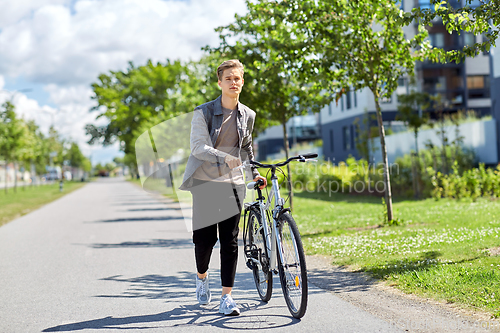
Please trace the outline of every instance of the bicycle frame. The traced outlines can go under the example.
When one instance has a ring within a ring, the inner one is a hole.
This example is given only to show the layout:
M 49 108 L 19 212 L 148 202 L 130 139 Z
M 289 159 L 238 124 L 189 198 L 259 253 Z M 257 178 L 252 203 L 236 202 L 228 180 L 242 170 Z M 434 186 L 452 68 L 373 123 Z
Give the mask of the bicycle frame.
M 271 179 L 272 183 L 272 190 L 270 195 L 265 203 L 262 199 L 258 201 L 259 203 L 260 212 L 262 219 L 262 224 L 266 245 L 270 258 L 270 270 L 275 271 L 277 267 L 277 259 L 276 250 L 277 250 L 281 258 L 282 256 L 281 240 L 277 230 L 277 219 L 283 207 L 284 201 L 279 192 L 279 186 L 277 177 L 274 174 Z M 267 220 L 267 215 L 266 213 L 273 199 L 274 196 L 274 207 L 271 218 L 272 219 L 271 230 L 269 230 L 269 224 Z M 277 245 L 279 249 L 276 249 Z

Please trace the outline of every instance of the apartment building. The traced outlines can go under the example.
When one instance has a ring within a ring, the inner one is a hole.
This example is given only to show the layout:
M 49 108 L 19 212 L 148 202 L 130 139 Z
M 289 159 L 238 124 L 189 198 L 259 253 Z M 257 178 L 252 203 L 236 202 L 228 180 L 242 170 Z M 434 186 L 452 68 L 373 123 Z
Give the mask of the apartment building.
M 446 105 L 445 112 L 451 114 L 461 110 L 474 110 L 479 116 L 492 115 L 499 121 L 497 126 L 500 126 L 500 101 L 496 103 L 496 96 L 500 95 L 500 54 L 495 58 L 494 51 L 479 54 L 474 58 L 467 58 L 465 62 L 442 64 L 429 62 L 417 63 L 415 76 L 418 89 L 434 95 L 440 93 Z M 376 127 L 374 97 L 370 90 L 366 88 L 359 91 L 348 91 L 338 101 L 324 107 L 316 118 L 319 130 L 315 133 L 319 134 L 323 142 L 323 157 L 334 162 L 344 161 L 351 155 L 357 158 L 362 157 L 356 147 L 357 128 L 363 129 L 366 124 L 362 121 L 366 118 L 370 127 Z M 484 36 L 480 35 L 476 36 L 470 33 L 448 33 L 441 22 L 437 21 L 429 29 L 429 40 L 432 45 L 447 50 L 460 49 L 464 46 L 483 41 Z M 409 78 L 400 78 L 397 88 L 392 97 L 381 101 L 382 115 L 386 133 L 396 133 L 405 129 L 404 124 L 396 119 L 398 103 L 397 94 L 405 94 L 409 89 Z M 259 160 L 283 150 L 283 132 L 280 125 L 268 129 L 255 140 L 258 144 Z M 409 11 L 416 6 L 423 8 L 433 8 L 429 0 L 402 0 L 401 5 L 402 10 Z M 291 130 L 295 127 L 290 121 L 287 125 L 290 145 L 299 142 L 318 139 L 314 136 L 300 137 L 294 141 Z M 416 26 L 409 26 L 404 28 L 405 35 L 410 39 L 416 34 Z M 434 119 L 438 118 L 436 110 L 430 108 L 425 111 Z M 480 5 L 479 0 L 474 0 L 472 5 Z M 460 6 L 459 2 L 453 2 L 453 6 Z
M 417 88 L 433 95 L 440 94 L 446 105 L 445 112 L 451 114 L 460 110 L 474 110 L 480 116 L 492 114 L 492 108 L 490 68 L 490 52 L 484 52 L 473 58 L 468 58 L 465 62 L 444 64 L 434 63 L 428 61 L 417 64 L 416 69 Z M 321 130 L 323 142 L 323 153 L 325 158 L 337 162 L 345 160 L 349 155 L 359 158 L 361 157 L 356 146 L 357 124 L 362 126 L 364 118 L 368 117 L 370 126 L 378 126 L 373 116 L 375 112 L 375 107 L 373 95 L 367 88 L 361 91 L 350 91 L 337 102 L 332 103 L 321 110 Z M 433 26 L 429 28 L 429 39 L 432 45 L 447 50 L 460 49 L 464 46 L 483 41 L 484 36 L 478 36 L 468 33 L 448 33 L 442 23 L 436 21 Z M 382 101 L 382 114 L 385 128 L 391 132 L 398 132 L 403 128 L 402 123 L 396 120 L 397 108 L 397 95 L 406 93 L 409 88 L 408 78 L 401 78 L 397 89 L 391 98 Z M 422 1 L 404 1 L 401 5 L 404 10 L 411 10 L 415 5 L 425 8 L 432 8 L 429 0 Z M 404 28 L 407 37 L 412 38 L 416 32 L 416 27 L 409 26 Z M 431 118 L 438 118 L 436 111 L 430 108 L 424 112 L 429 112 Z M 500 87 L 498 80 L 496 87 Z

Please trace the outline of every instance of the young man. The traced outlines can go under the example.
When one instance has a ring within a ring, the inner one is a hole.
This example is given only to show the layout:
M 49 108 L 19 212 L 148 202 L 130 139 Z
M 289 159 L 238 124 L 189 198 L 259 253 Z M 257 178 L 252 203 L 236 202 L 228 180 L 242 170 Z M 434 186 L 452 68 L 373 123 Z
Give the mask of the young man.
M 192 191 L 193 199 L 193 241 L 195 245 L 195 256 L 197 269 L 196 284 L 196 295 L 200 304 L 208 304 L 211 299 L 208 278 L 208 268 L 213 248 L 217 241 L 217 230 L 219 235 L 220 247 L 222 295 L 218 312 L 228 315 L 239 315 L 240 311 L 231 296 L 235 276 L 238 253 L 238 227 L 245 190 L 243 170 L 233 170 L 241 165 L 243 160 L 254 159 L 252 144 L 252 132 L 256 113 L 238 101 L 244 82 L 244 74 L 243 65 L 237 60 L 229 60 L 222 63 L 217 70 L 218 84 L 223 94 L 216 99 L 195 108 L 191 126 L 191 154 L 188 160 L 181 189 Z M 252 166 L 251 170 L 254 180 L 263 179 L 263 189 L 266 185 L 266 180 Z

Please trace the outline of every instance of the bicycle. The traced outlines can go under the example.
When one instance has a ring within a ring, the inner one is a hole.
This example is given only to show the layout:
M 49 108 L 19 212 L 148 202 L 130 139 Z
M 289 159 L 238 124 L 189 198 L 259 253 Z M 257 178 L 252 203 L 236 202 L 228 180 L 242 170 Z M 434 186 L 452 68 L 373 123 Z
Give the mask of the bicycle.
M 271 173 L 272 190 L 266 202 L 259 187 L 265 183 L 260 179 L 256 182 L 251 182 L 247 185 L 248 189 L 256 190 L 258 196 L 254 202 L 244 204 L 244 230 L 243 234 L 244 252 L 247 259 L 247 266 L 253 271 L 254 279 L 260 297 L 265 303 L 270 300 L 272 293 L 272 286 L 273 274 L 279 274 L 281 285 L 287 306 L 293 317 L 298 318 L 303 317 L 306 311 L 308 295 L 307 275 L 305 257 L 299 231 L 289 208 L 284 208 L 285 200 L 280 196 L 278 179 L 276 175 L 276 169 L 282 172 L 280 168 L 295 160 L 306 162 L 318 156 L 317 154 L 306 154 L 289 158 L 286 161 L 274 164 L 265 164 L 255 161 L 248 161 L 238 168 L 252 165 L 262 168 L 269 168 Z M 274 196 L 274 208 L 269 208 Z

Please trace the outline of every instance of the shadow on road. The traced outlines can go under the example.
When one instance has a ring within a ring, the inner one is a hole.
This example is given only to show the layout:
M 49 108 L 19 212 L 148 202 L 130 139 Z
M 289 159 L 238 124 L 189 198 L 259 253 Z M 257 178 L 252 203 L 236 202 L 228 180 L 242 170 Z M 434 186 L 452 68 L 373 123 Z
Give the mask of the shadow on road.
M 243 315 L 246 309 L 242 309 L 242 315 L 237 317 L 227 317 L 219 314 L 214 315 L 215 309 L 204 309 L 197 305 L 182 305 L 173 310 L 149 315 L 144 315 L 125 317 L 114 317 L 110 316 L 98 319 L 56 326 L 43 330 L 42 332 L 74 331 L 88 329 L 149 329 L 154 329 L 172 327 L 194 327 L 215 326 L 221 328 L 236 330 L 249 329 L 269 329 L 282 327 L 291 325 L 301 322 L 292 317 L 281 315 L 271 315 L 247 316 Z M 148 323 L 163 323 L 167 325 L 148 326 L 142 325 L 130 326 L 134 324 L 146 324 Z M 168 321 L 179 321 L 179 323 L 172 323 L 172 325 L 168 325 Z
M 88 245 L 92 248 L 96 249 L 119 248 L 158 248 L 181 249 L 190 248 L 194 247 L 192 240 L 182 239 L 154 239 L 148 242 L 127 242 L 106 244 L 104 243 L 99 243 Z
M 74 331 L 88 329 L 152 329 L 178 327 L 191 327 L 214 326 L 227 329 L 239 330 L 246 329 L 272 329 L 296 324 L 301 321 L 290 316 L 284 302 L 282 306 L 272 306 L 260 301 L 255 290 L 252 273 L 248 272 L 238 274 L 236 282 L 237 288 L 234 296 L 238 303 L 242 314 L 237 317 L 226 317 L 218 313 L 218 305 L 216 293 L 220 290 L 220 286 L 213 291 L 214 298 L 211 304 L 206 306 L 195 304 L 194 272 L 177 272 L 175 276 L 149 275 L 133 278 L 126 278 L 120 275 L 112 276 L 101 279 L 103 281 L 122 283 L 129 285 L 128 289 L 119 295 L 97 295 L 96 298 L 128 298 L 163 299 L 168 303 L 181 303 L 172 310 L 148 315 L 140 315 L 125 317 L 117 317 L 109 316 L 97 319 L 60 325 L 45 329 L 44 332 Z M 212 287 L 218 283 L 218 270 L 213 270 L 211 283 Z M 284 314 L 270 314 L 270 310 L 277 308 Z M 275 297 L 282 297 L 281 291 L 277 290 Z
M 361 274 L 328 268 L 326 269 L 308 269 L 308 280 L 320 288 L 323 289 L 338 293 L 368 291 L 375 282 L 376 281 L 366 277 Z
M 160 221 L 183 220 L 185 219 L 181 216 L 176 217 L 172 216 L 159 216 L 157 217 L 142 217 L 132 218 L 134 217 L 126 218 L 121 218 L 105 220 L 94 221 L 92 222 L 86 222 L 89 223 L 107 223 L 128 222 L 134 222 L 155 221 Z
M 152 201 L 134 202 L 123 202 L 119 203 L 111 204 L 111 206 L 124 206 L 143 205 L 164 205 L 167 203 L 159 201 L 155 200 L 156 201 Z
M 169 208 L 171 207 L 168 207 L 164 208 L 150 208 L 132 209 L 125 210 L 128 211 L 132 212 L 137 211 L 164 211 L 177 210 L 181 210 L 181 208 L 179 207 L 175 207 Z
M 98 295 L 94 297 L 107 298 L 135 298 L 158 299 L 164 299 L 170 302 L 180 298 L 193 297 L 194 293 L 194 276 L 193 272 L 182 271 L 177 273 L 175 276 L 153 275 L 148 275 L 132 278 L 125 278 L 120 275 L 103 278 L 99 280 L 105 281 L 116 282 L 129 285 L 128 289 L 119 295 Z

